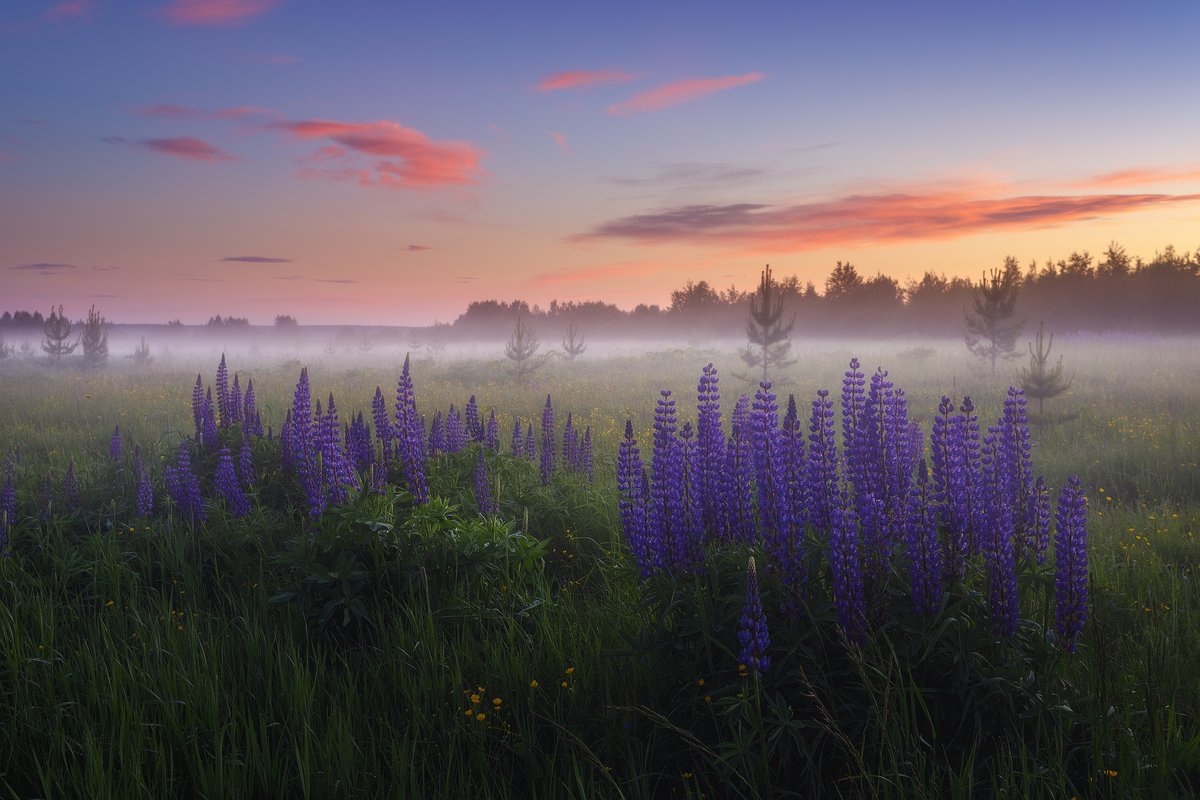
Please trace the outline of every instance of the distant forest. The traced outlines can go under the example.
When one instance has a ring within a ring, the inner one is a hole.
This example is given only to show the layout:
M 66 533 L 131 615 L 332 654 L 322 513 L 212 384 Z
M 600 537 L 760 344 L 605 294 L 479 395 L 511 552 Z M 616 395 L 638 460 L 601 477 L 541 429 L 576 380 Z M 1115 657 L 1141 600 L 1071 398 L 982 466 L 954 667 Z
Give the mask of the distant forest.
M 1168 246 L 1148 260 L 1130 256 L 1115 242 L 1097 259 L 1084 250 L 1061 260 L 1023 266 L 1010 256 L 997 268 L 1011 276 L 1019 291 L 1015 317 L 1035 326 L 1043 320 L 1054 333 L 1086 331 L 1135 331 L 1173 333 L 1200 333 L 1200 247 L 1192 254 Z M 808 335 L 889 334 L 959 335 L 978 279 L 950 278 L 931 272 L 905 285 L 887 275 L 864 276 L 853 264 L 838 261 L 820 288 L 793 275 L 775 279 L 788 316 L 795 315 L 794 333 Z M 452 325 L 436 325 L 440 335 L 463 339 L 507 337 L 519 315 L 543 333 L 566 330 L 573 322 L 583 335 L 608 337 L 744 336 L 751 291 L 717 289 L 702 279 L 671 292 L 670 305 L 641 304 L 628 311 L 603 301 L 567 302 L 552 301 L 546 309 L 523 301 L 473 301 Z M 0 317 L 0 329 L 43 327 L 41 311 L 5 311 Z M 209 320 L 205 328 L 246 328 L 247 318 L 216 315 Z M 274 327 L 295 327 L 298 321 L 288 314 L 275 317 Z M 168 325 L 181 328 L 177 319 Z
M 1016 316 L 1035 326 L 1042 320 L 1056 332 L 1127 330 L 1171 333 L 1200 332 L 1200 248 L 1194 253 L 1178 252 L 1170 245 L 1148 261 L 1130 256 L 1114 242 L 1098 260 L 1086 251 L 1062 260 L 1022 266 L 1010 256 L 997 268 L 1010 274 L 1019 288 Z M 961 335 L 965 310 L 971 307 L 975 281 L 926 272 L 920 280 L 903 285 L 883 273 L 865 278 L 852 263 L 837 262 L 821 289 L 792 275 L 776 279 L 788 314 L 795 314 L 795 334 L 906 334 Z M 526 315 L 557 330 L 574 321 L 583 332 L 625 335 L 668 334 L 682 329 L 695 334 L 743 336 L 751 292 L 731 287 L 720 291 L 705 281 L 691 282 L 672 292 L 670 306 L 640 304 L 629 312 L 603 302 L 553 302 L 545 309 L 517 300 L 510 302 L 491 300 L 473 302 L 453 324 L 455 332 L 498 334 L 512 329 L 514 315 Z

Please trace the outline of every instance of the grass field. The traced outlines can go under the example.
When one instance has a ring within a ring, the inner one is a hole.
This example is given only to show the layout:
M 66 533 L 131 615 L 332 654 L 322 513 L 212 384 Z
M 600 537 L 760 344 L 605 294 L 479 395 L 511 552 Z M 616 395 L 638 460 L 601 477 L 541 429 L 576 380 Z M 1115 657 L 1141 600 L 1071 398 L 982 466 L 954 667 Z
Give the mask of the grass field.
M 432 502 L 415 508 L 403 488 L 360 496 L 312 521 L 298 502 L 275 441 L 255 441 L 252 511 L 240 520 L 210 499 L 205 522 L 194 524 L 167 509 L 161 471 L 193 429 L 190 394 L 198 371 L 210 384 L 220 350 L 89 372 L 12 358 L 0 362 L 0 453 L 19 447 L 11 555 L 0 562 L 0 792 L 11 797 L 992 797 L 1167 797 L 1200 794 L 1200 544 L 1200 356 L 1195 340 L 1078 337 L 1055 342 L 1076 378 L 1068 394 L 1047 402 L 1048 421 L 1032 425 L 1034 467 L 1056 494 L 1071 473 L 1081 477 L 1088 496 L 1091 612 L 1077 653 L 1068 656 L 1050 637 L 1053 562 L 1021 572 L 1021 625 L 1012 639 L 995 638 L 983 618 L 982 577 L 974 572 L 948 592 L 941 613 L 929 619 L 907 611 L 904 576 L 882 584 L 889 613 L 860 647 L 846 644 L 819 568 L 808 607 L 783 613 L 778 581 L 764 568 L 763 601 L 772 636 L 772 664 L 761 676 L 738 669 L 738 635 L 747 555 L 765 558 L 759 545 L 714 546 L 702 575 L 642 577 L 627 554 L 618 517 L 615 462 L 626 418 L 632 418 L 648 466 L 657 391 L 673 389 L 683 418 L 695 419 L 696 382 L 706 362 L 720 368 L 723 410 L 752 385 L 736 379 L 736 353 L 702 347 L 551 363 L 520 387 L 488 353 L 417 354 L 412 365 L 418 408 L 428 416 L 475 395 L 484 413 L 496 409 L 504 454 L 514 417 L 536 422 L 549 392 L 560 417 L 591 426 L 596 444 L 595 482 L 564 473 L 542 486 L 536 465 L 498 453 L 487 458 L 501 513 L 485 518 L 475 513 L 471 454 L 443 456 L 428 465 Z M 972 395 L 985 425 L 999 415 L 1012 367 L 993 377 L 952 340 L 906 343 L 817 341 L 794 346 L 799 362 L 777 375 L 775 391 L 806 408 L 819 387 L 837 394 L 849 357 L 888 369 L 927 435 L 941 395 Z M 334 392 L 343 418 L 369 408 L 376 385 L 393 398 L 403 352 L 258 354 L 229 348 L 230 368 L 253 380 L 264 422 L 278 435 L 301 365 L 308 366 L 316 399 Z M 137 518 L 129 462 L 109 460 L 109 438 L 116 424 L 156 473 L 156 514 Z M 59 488 L 71 463 L 82 499 L 72 508 Z M 198 470 L 211 475 L 212 453 Z

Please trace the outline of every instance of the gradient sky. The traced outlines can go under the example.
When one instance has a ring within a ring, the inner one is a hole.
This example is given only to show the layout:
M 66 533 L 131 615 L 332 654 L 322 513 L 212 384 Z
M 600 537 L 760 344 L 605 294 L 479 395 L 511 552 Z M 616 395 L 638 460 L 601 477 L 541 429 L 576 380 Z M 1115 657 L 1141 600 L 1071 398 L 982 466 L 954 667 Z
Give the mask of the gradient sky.
M 92 304 L 116 322 L 202 322 L 214 314 L 246 316 L 258 324 L 286 312 L 306 323 L 424 324 L 453 320 L 472 299 L 603 300 L 628 308 L 640 302 L 668 304 L 670 290 L 694 279 L 751 289 L 763 264 L 821 285 L 838 259 L 906 280 L 927 271 L 973 277 L 1012 254 L 1024 264 L 1087 249 L 1098 255 L 1113 239 L 1146 258 L 1169 243 L 1187 251 L 1200 247 L 1200 2 L 1014 2 L 704 3 L 399 3 L 381 0 L 5 0 L 0 18 L 0 309 L 49 309 L 52 303 L 81 318 Z

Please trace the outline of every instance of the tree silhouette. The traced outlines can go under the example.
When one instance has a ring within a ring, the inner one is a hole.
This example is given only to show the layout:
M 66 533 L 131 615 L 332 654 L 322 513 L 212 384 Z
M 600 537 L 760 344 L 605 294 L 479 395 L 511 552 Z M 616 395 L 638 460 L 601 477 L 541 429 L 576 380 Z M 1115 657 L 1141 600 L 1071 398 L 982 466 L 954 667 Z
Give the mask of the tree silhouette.
M 56 363 L 60 361 L 62 356 L 72 354 L 80 343 L 68 341 L 72 333 L 73 327 L 71 322 L 63 313 L 63 308 L 60 304 L 56 309 L 52 307 L 50 314 L 46 319 L 43 326 L 44 339 L 41 346 L 44 351 L 54 359 Z
M 92 305 L 89 311 L 81 337 L 85 365 L 92 367 L 102 366 L 106 362 L 108 355 L 107 332 L 108 324 Z
M 1018 291 L 1019 267 L 1013 259 L 1007 259 L 1004 271 L 992 269 L 990 276 L 985 274 L 973 294 L 973 312 L 965 312 L 965 340 L 970 351 L 979 357 L 990 361 L 993 375 L 995 373 L 997 358 L 1016 358 L 1016 343 L 1024 322 L 1012 319 L 1015 313 Z
M 768 381 L 769 367 L 784 367 L 796 362 L 789 357 L 791 332 L 794 324 L 794 316 L 786 325 L 782 322 L 784 298 L 773 278 L 768 264 L 762 273 L 758 290 L 750 297 L 750 308 L 746 326 L 746 331 L 749 342 L 740 354 L 744 362 L 751 367 L 762 366 L 762 382 Z
M 563 339 L 562 346 L 566 354 L 567 359 L 572 361 L 586 350 L 586 346 L 583 335 L 579 334 L 576 324 L 570 321 L 567 335 Z
M 1037 399 L 1039 416 L 1044 415 L 1044 399 L 1051 398 L 1068 391 L 1075 377 L 1064 379 L 1062 356 L 1054 367 L 1048 367 L 1050 354 L 1053 343 L 1053 333 L 1047 343 L 1044 339 L 1044 322 L 1039 324 L 1039 331 L 1036 337 L 1036 349 L 1034 343 L 1029 343 L 1030 363 L 1028 367 L 1019 370 L 1018 379 L 1027 397 Z
M 516 324 L 505 348 L 505 354 L 513 363 L 508 371 L 521 384 L 526 383 L 530 375 L 544 364 L 548 358 L 548 354 L 537 355 L 540 343 L 535 334 L 526 327 L 523 316 L 518 316 Z

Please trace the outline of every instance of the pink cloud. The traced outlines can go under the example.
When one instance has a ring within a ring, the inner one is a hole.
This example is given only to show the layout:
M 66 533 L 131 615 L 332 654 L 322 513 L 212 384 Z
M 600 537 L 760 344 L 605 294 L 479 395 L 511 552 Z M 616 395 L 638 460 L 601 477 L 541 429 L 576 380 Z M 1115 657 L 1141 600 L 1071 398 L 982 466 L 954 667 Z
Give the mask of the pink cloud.
M 192 137 L 175 137 L 173 138 L 147 139 L 141 142 L 142 146 L 161 153 L 187 160 L 209 162 L 238 160 L 234 157 L 200 139 Z
M 634 80 L 636 76 L 630 73 L 616 70 L 598 70 L 594 71 L 577 70 L 554 73 L 546 76 L 539 81 L 535 88 L 540 92 L 558 91 L 598 85 L 616 85 Z
M 1089 177 L 1072 185 L 1092 188 L 1140 186 L 1151 184 L 1192 181 L 1200 180 L 1200 168 L 1175 169 L 1171 168 L 1133 168 Z
M 569 155 L 570 151 L 566 134 L 559 132 L 550 132 L 550 136 L 558 145 L 564 153 Z
M 432 249 L 432 247 L 428 246 L 413 244 L 407 246 L 406 250 L 410 252 L 421 252 L 426 251 Z
M 309 177 L 325 177 L 336 180 L 355 180 L 364 185 L 380 185 L 390 188 L 421 188 L 474 183 L 481 173 L 479 162 L 485 153 L 466 141 L 435 141 L 422 132 L 388 121 L 356 123 L 317 119 L 278 123 L 272 125 L 304 140 L 326 139 L 343 149 L 339 152 L 326 145 L 312 159 L 350 158 L 354 155 L 378 157 L 370 170 L 355 164 L 348 164 L 346 168 L 322 171 L 306 170 L 302 173 Z
M 212 26 L 229 27 L 239 25 L 279 4 L 282 0 L 173 0 L 170 6 L 162 10 L 162 17 L 170 24 L 180 26 Z
M 41 17 L 42 21 L 51 22 L 60 22 L 81 17 L 88 15 L 92 5 L 92 0 L 65 0 L 56 4 Z
M 1180 195 L 1146 194 L 1118 195 L 978 197 L 959 191 L 842 196 L 823 201 L 782 206 L 747 203 L 720 205 L 690 205 L 616 219 L 602 224 L 575 240 L 614 238 L 649 244 L 675 242 L 727 244 L 769 250 L 801 251 L 841 245 L 856 245 L 902 241 L 951 239 L 984 232 L 1041 229 L 1163 206 L 1200 201 L 1200 194 Z
M 713 78 L 688 79 L 671 83 L 645 91 L 621 103 L 610 106 L 607 111 L 612 115 L 622 116 L 640 112 L 654 111 L 694 100 L 716 92 L 760 81 L 765 77 L 763 73 L 751 72 L 742 75 Z

